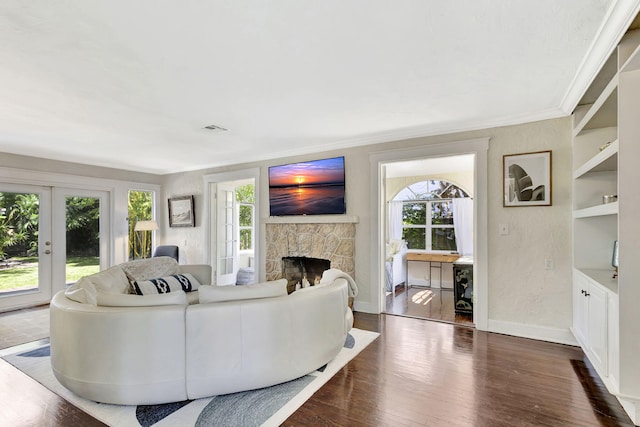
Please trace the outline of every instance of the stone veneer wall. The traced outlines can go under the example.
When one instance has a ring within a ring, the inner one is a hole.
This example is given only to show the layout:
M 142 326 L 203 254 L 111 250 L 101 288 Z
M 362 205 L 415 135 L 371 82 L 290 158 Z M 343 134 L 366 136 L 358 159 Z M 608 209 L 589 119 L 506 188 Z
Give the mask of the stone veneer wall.
M 347 273 L 355 279 L 355 224 L 351 223 L 321 224 L 290 224 L 275 223 L 266 225 L 266 240 L 267 244 L 266 263 L 266 280 L 275 280 L 283 277 L 282 257 L 289 256 L 304 256 L 331 260 L 331 267 L 339 269 Z

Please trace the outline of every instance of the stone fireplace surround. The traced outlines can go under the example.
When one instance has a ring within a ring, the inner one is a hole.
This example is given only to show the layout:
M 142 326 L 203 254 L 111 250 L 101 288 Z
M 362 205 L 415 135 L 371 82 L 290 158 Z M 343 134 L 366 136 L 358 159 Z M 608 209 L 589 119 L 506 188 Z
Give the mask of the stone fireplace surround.
M 266 259 L 266 280 L 276 280 L 284 277 L 283 272 L 283 257 L 306 257 L 327 259 L 331 261 L 331 268 L 342 270 L 355 279 L 355 223 L 350 222 L 342 223 L 290 223 L 279 222 L 266 224 L 266 240 L 267 244 Z

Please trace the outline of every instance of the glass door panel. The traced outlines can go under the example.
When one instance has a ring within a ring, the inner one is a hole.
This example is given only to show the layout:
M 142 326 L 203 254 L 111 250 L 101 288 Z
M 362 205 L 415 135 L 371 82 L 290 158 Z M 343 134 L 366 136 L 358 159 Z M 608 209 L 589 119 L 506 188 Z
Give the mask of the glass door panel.
M 66 196 L 66 251 L 65 274 L 65 284 L 70 285 L 84 276 L 100 272 L 100 198 L 94 197 Z
M 235 220 L 235 189 L 232 183 L 218 183 L 217 188 L 217 226 L 218 236 L 217 240 L 218 244 L 217 251 L 217 266 L 216 285 L 231 285 L 236 283 L 236 274 L 238 269 L 237 244 L 237 224 Z
M 109 193 L 105 191 L 59 188 L 53 188 L 53 222 L 54 226 L 53 239 L 55 250 L 53 256 L 53 289 L 54 293 L 74 283 L 83 276 L 93 274 L 109 266 L 109 238 L 110 234 L 109 215 Z
M 51 189 L 44 187 L 8 184 L 0 184 L 0 310 L 35 304 L 48 302 L 51 295 L 51 215 Z

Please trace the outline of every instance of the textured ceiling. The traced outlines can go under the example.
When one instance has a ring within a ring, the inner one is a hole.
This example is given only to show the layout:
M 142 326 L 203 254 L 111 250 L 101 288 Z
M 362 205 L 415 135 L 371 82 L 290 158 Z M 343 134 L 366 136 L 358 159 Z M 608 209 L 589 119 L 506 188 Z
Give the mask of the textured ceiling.
M 294 155 L 413 137 L 518 123 L 564 115 L 572 110 L 603 58 L 585 63 L 598 39 L 611 48 L 637 11 L 637 1 L 591 0 L 471 0 L 448 2 L 431 0 L 377 1 L 366 0 L 303 2 L 297 0 L 240 2 L 201 0 L 171 2 L 3 0 L 0 4 L 0 151 L 161 174 Z M 227 132 L 213 132 L 202 128 L 212 124 L 227 128 Z

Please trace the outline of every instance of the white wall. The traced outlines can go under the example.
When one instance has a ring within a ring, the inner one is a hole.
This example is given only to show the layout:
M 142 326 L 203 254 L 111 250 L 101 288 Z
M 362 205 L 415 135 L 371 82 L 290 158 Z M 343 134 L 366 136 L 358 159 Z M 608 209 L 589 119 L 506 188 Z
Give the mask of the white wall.
M 205 257 L 205 243 L 204 228 L 205 215 L 203 179 L 203 173 L 187 173 L 167 176 L 163 179 L 161 196 L 159 200 L 158 214 L 164 218 L 161 228 L 160 239 L 161 244 L 180 246 L 180 262 L 192 264 L 208 263 Z M 168 221 L 168 199 L 187 195 L 194 195 L 195 227 L 188 227 L 170 228 Z
M 571 119 L 567 117 L 520 125 L 414 139 L 285 158 L 275 160 L 165 176 L 163 182 L 165 196 L 192 194 L 196 196 L 196 229 L 162 229 L 165 243 L 180 243 L 183 239 L 187 240 L 186 252 L 190 262 L 204 262 L 203 191 L 202 175 L 259 166 L 262 170 L 261 200 L 268 201 L 266 170 L 268 166 L 305 160 L 344 155 L 346 163 L 347 214 L 360 218 L 356 228 L 356 279 L 361 289 L 358 299 L 364 306 L 371 302 L 374 291 L 370 274 L 372 233 L 376 226 L 371 223 L 369 183 L 369 154 L 387 151 L 490 136 L 488 156 L 489 290 L 489 325 L 492 330 L 517 333 L 516 329 L 529 326 L 549 329 L 549 335 L 560 334 L 566 330 L 566 336 L 556 337 L 560 342 L 569 335 L 568 328 L 572 322 L 570 252 L 571 172 Z M 502 207 L 502 155 L 535 151 L 553 150 L 553 206 L 508 208 Z M 510 235 L 499 236 L 498 225 L 503 223 L 509 224 Z M 554 270 L 545 270 L 545 261 L 548 257 L 554 261 Z M 268 208 L 264 202 L 260 213 L 263 220 L 268 214 Z

